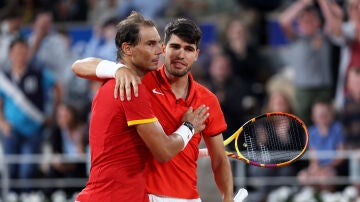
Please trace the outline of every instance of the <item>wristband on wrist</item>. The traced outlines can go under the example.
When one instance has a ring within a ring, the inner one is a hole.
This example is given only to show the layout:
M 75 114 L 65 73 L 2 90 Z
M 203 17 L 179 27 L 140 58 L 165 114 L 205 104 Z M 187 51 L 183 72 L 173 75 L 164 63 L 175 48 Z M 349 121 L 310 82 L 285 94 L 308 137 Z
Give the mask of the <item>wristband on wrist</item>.
M 124 67 L 125 67 L 125 65 L 106 60 L 103 60 L 97 65 L 96 70 L 96 76 L 99 78 L 115 78 L 115 74 L 118 69 Z
M 178 134 L 183 140 L 184 142 L 183 150 L 184 149 L 194 134 L 194 129 L 193 125 L 189 122 L 184 122 L 174 133 Z
M 195 132 L 195 129 L 192 123 L 188 121 L 186 121 L 182 124 L 186 126 L 191 130 L 192 134 L 196 133 Z

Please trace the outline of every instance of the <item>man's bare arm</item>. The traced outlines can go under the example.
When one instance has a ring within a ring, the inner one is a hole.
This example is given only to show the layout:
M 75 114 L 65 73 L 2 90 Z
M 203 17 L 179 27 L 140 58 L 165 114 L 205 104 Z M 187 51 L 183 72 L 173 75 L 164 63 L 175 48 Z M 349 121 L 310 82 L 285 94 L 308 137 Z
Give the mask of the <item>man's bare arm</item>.
M 88 58 L 80 59 L 74 62 L 72 66 L 72 71 L 79 77 L 91 80 L 103 81 L 106 79 L 104 78 L 98 78 L 96 75 L 96 68 L 98 65 L 102 60 L 103 59 L 90 57 Z
M 229 160 L 225 153 L 225 151 L 222 134 L 210 137 L 208 136 L 203 136 L 211 159 L 211 164 L 217 186 L 223 197 L 223 202 L 233 202 L 233 181 L 232 172 Z
M 127 100 L 131 100 L 131 91 L 133 88 L 135 97 L 139 96 L 138 95 L 138 86 L 141 82 L 140 78 L 133 70 L 126 68 L 120 68 L 124 65 L 112 62 L 98 58 L 90 57 L 75 61 L 72 66 L 72 71 L 79 77 L 92 80 L 103 81 L 110 78 L 116 78 L 116 83 L 114 91 L 114 97 L 117 98 L 119 94 L 121 100 L 124 100 L 126 94 Z
M 154 158 L 161 162 L 165 162 L 169 160 L 173 157 L 184 148 L 192 136 L 183 138 L 179 129 L 172 134 L 167 136 L 163 130 L 159 122 L 144 124 L 140 124 L 135 126 L 138 133 L 141 137 L 151 152 Z M 209 108 L 203 105 L 193 111 L 191 107 L 184 115 L 182 121 L 189 121 L 193 125 L 195 130 L 194 134 L 195 134 L 201 131 L 205 128 L 204 122 L 209 116 L 208 110 Z

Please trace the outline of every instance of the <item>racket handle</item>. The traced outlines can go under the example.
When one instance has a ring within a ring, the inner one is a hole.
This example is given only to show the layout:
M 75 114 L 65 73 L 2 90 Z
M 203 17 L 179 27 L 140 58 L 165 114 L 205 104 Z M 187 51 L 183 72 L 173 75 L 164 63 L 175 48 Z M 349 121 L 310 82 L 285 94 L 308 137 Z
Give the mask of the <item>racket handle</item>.
M 234 202 L 242 202 L 248 195 L 248 191 L 244 188 L 240 188 L 238 192 L 237 193 L 234 198 Z
M 200 158 L 204 158 L 209 157 L 209 156 L 207 148 L 202 148 L 204 149 L 199 149 L 199 156 Z

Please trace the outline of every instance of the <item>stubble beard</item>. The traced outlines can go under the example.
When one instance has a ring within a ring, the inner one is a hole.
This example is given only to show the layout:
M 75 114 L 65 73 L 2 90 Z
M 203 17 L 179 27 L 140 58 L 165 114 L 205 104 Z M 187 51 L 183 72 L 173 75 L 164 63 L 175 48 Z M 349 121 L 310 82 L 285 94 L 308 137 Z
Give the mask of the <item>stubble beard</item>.
M 171 66 L 168 68 L 167 69 L 170 75 L 174 76 L 175 77 L 182 77 L 188 74 L 188 72 L 192 71 L 191 70 L 191 67 L 187 68 L 189 69 L 181 70 L 176 70 L 175 68 L 171 68 Z

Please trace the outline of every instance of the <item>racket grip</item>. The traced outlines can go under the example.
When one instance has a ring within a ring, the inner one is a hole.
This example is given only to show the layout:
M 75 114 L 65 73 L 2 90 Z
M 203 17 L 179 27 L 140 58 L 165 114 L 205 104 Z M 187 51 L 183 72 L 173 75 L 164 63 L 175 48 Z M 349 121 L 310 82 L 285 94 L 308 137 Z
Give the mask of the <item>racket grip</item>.
M 234 198 L 234 202 L 242 202 L 248 195 L 248 191 L 244 188 L 240 188 L 238 192 L 237 193 Z

